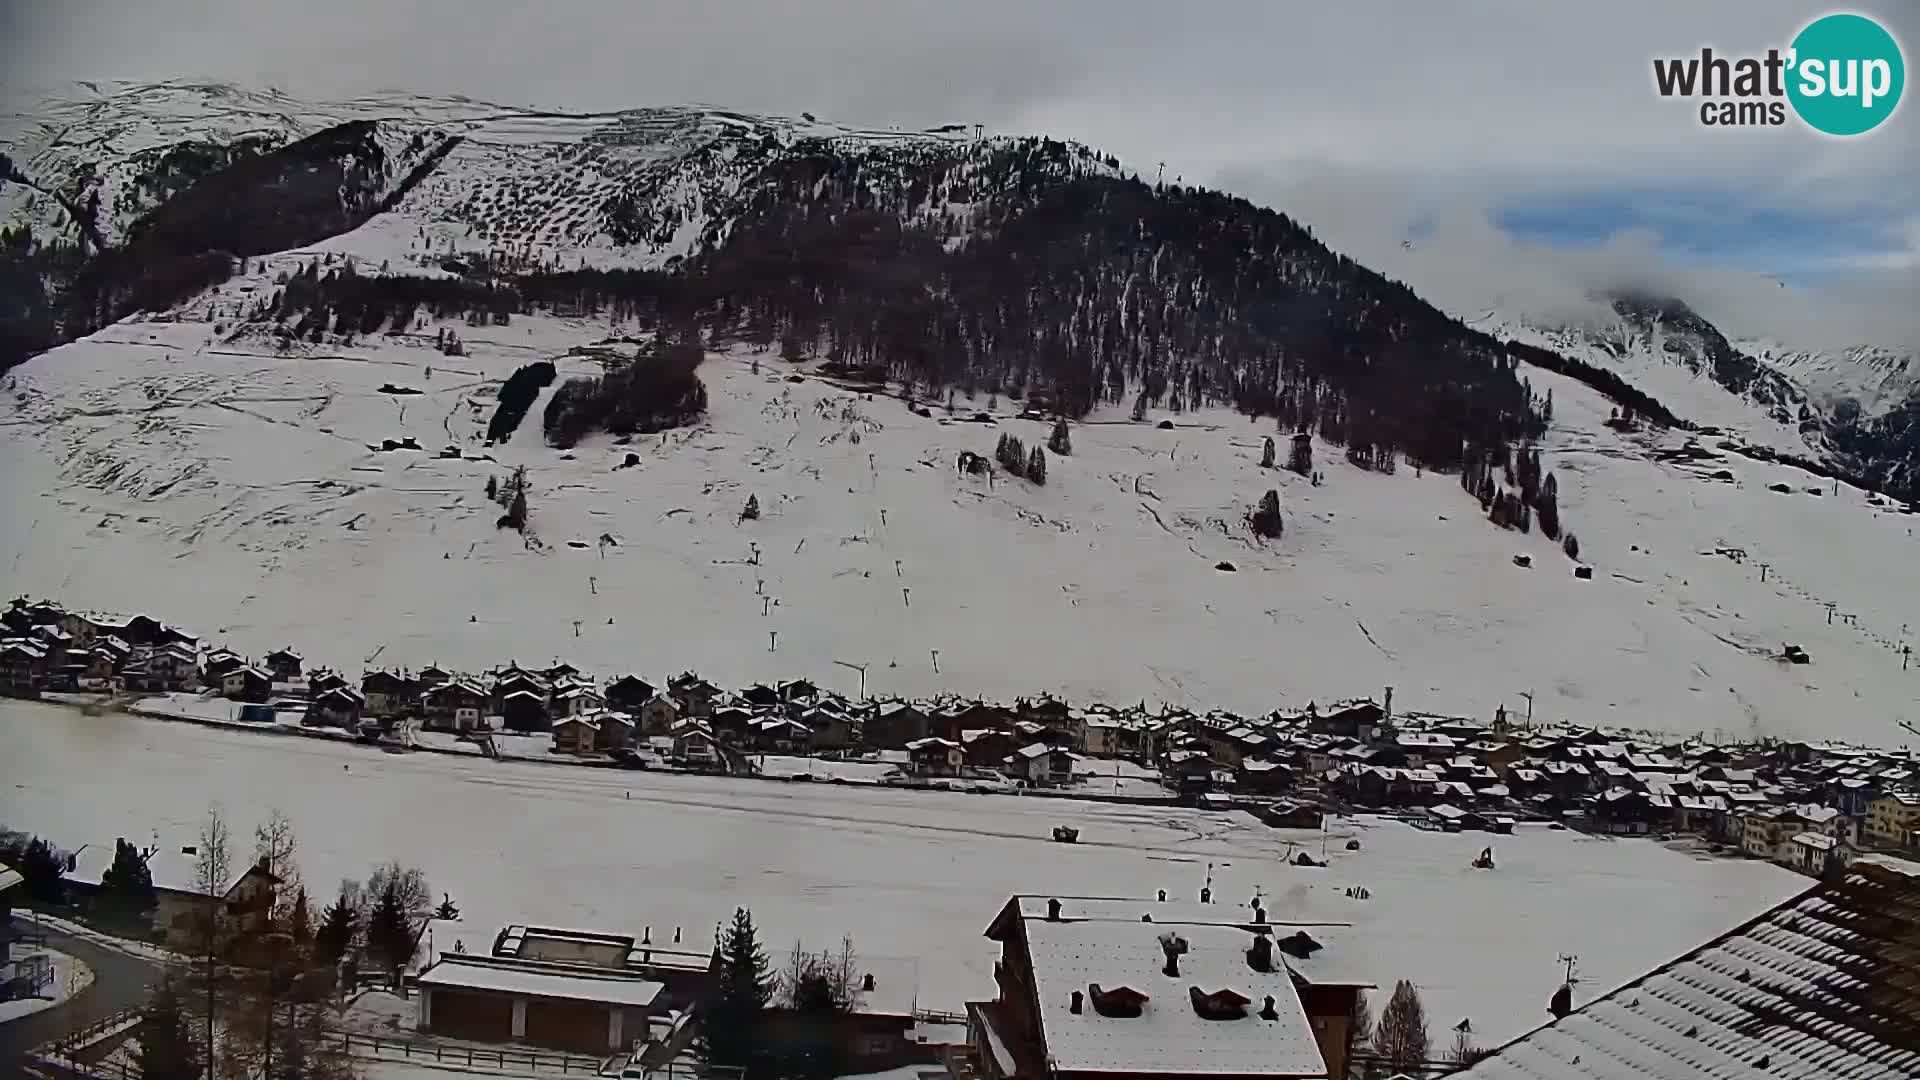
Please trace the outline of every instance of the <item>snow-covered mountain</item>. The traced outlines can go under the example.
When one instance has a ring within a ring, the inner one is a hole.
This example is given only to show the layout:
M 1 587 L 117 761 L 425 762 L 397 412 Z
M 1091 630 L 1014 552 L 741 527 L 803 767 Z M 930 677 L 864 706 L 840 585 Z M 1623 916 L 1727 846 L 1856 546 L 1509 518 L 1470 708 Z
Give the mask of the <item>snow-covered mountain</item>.
M 1881 498 L 1778 459 L 1808 453 L 1797 387 L 1732 355 L 1720 333 L 1670 304 L 1622 305 L 1614 322 L 1575 333 L 1491 317 L 1465 326 L 1318 243 L 1282 216 L 1209 191 L 1141 184 L 1094 151 L 1057 142 L 872 132 L 687 107 L 574 117 L 394 95 L 319 106 L 269 94 L 171 84 L 110 91 L 13 120 L 3 205 L 15 237 L 0 271 L 37 292 L 0 290 L 0 316 L 46 351 L 7 373 L 0 419 L 9 588 L 86 606 L 147 609 L 249 651 L 295 642 L 321 663 L 482 666 L 562 655 L 597 672 L 698 670 L 729 683 L 867 666 L 875 693 L 1032 694 L 1262 709 L 1397 686 L 1396 702 L 1482 714 L 1529 691 L 1543 715 L 1664 730 L 1889 739 L 1920 683 L 1899 664 L 1913 602 L 1911 520 Z M 711 354 L 699 367 L 705 414 L 660 432 L 630 414 L 550 445 L 555 403 L 696 333 Z M 1594 577 L 1580 580 L 1556 538 L 1495 528 L 1455 469 L 1473 462 L 1508 496 L 1501 457 L 1531 441 L 1558 485 L 1558 516 Z M 1042 446 L 1056 413 L 1071 417 L 1071 454 L 1044 451 L 1046 483 L 959 471 L 963 451 L 989 456 L 1003 433 Z M 542 361 L 555 365 L 512 434 L 488 433 L 515 372 Z M 1260 465 L 1265 439 L 1306 427 L 1318 480 Z M 523 467 L 529 483 L 527 533 L 502 528 L 485 488 Z M 1622 402 L 1652 401 L 1720 435 L 1623 423 Z M 1285 533 L 1263 542 L 1245 523 L 1266 490 L 1280 496 Z M 1783 642 L 1806 648 L 1813 665 L 1778 661 Z

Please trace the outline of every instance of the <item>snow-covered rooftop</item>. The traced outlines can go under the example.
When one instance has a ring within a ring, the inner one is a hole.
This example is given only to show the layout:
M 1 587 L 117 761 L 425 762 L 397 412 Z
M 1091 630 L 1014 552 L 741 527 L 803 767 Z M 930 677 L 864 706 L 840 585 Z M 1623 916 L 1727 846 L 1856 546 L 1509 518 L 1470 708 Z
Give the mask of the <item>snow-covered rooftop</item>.
M 552 970 L 460 954 L 442 954 L 439 961 L 421 973 L 419 980 L 421 986 L 487 991 L 639 1007 L 650 1006 L 664 988 L 661 983 L 617 976 L 586 974 L 577 969 L 566 971 Z
M 1324 1061 L 1287 969 L 1276 961 L 1271 972 L 1251 969 L 1246 954 L 1253 935 L 1232 927 L 1184 926 L 1177 930 L 1188 946 L 1178 959 L 1179 976 L 1167 976 L 1160 935 L 1177 931 L 1150 923 L 1042 921 L 1028 920 L 1027 933 L 1044 1036 L 1053 1068 L 1062 1071 L 1105 1071 L 1144 1074 L 1263 1075 L 1277 1077 L 1324 1077 Z M 1191 999 L 1194 988 L 1206 995 L 1230 989 L 1249 1001 L 1243 1017 L 1225 1020 L 1202 1018 Z M 1091 986 L 1110 991 L 1124 986 L 1145 995 L 1138 1017 L 1104 1016 L 1093 1005 Z M 1074 992 L 1084 995 L 1080 1013 L 1071 1011 Z M 1275 1019 L 1261 1017 L 1268 998 L 1273 1002 Z
M 1498 1050 L 1462 1075 L 1470 1080 L 1723 1080 L 1747 1077 L 1794 1080 L 1909 1080 L 1920 1075 L 1920 953 L 1920 864 L 1877 858 L 1856 863 L 1841 881 L 1820 885 L 1683 957 Z

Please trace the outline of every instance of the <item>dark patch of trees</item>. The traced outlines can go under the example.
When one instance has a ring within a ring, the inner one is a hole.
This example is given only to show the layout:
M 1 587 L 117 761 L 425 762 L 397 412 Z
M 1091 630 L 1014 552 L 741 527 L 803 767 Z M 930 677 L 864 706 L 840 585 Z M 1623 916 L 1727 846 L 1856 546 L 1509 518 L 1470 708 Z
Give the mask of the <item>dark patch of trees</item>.
M 537 361 L 519 368 L 498 390 L 498 406 L 488 425 L 487 439 L 489 443 L 503 442 L 514 433 L 543 388 L 552 384 L 556 377 L 556 367 L 549 361 Z
M 1070 431 L 1065 417 L 1056 420 L 1048 441 L 1047 448 L 1053 453 L 1060 456 L 1070 456 L 1072 452 Z
M 1003 433 L 996 447 L 995 459 L 1004 470 L 1016 476 L 1025 476 L 1031 460 L 1022 441 L 1017 437 Z
M 1569 377 L 1590 387 L 1609 399 L 1663 426 L 1686 429 L 1692 426 L 1674 414 L 1655 398 L 1628 383 L 1615 372 L 1535 346 L 1511 340 L 1504 345 L 1509 356 L 1537 367 Z
M 1031 482 L 1037 485 L 1042 485 L 1046 484 L 1047 467 L 1044 449 L 1036 445 L 1029 456 L 1024 476 Z
M 550 397 L 542 423 L 546 442 L 555 447 L 570 448 L 590 432 L 605 432 L 617 435 L 648 434 L 692 423 L 706 412 L 707 392 L 696 370 L 704 358 L 704 349 L 695 341 L 660 344 L 630 362 L 611 367 L 603 377 L 570 377 Z
M 0 862 L 9 865 L 21 874 L 27 896 L 36 902 L 53 903 L 63 900 L 65 861 L 51 843 L 43 838 L 22 833 L 0 830 Z
M 1278 494 L 1277 490 L 1269 489 L 1262 497 L 1256 508 L 1249 514 L 1249 523 L 1256 535 L 1266 538 L 1277 538 L 1283 534 L 1283 524 Z

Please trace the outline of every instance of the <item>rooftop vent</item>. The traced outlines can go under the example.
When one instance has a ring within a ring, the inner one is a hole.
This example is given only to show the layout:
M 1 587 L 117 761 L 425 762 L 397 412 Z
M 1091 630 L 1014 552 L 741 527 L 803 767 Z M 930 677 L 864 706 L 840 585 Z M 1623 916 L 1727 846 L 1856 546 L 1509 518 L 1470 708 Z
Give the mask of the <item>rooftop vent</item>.
M 1279 1020 L 1275 998 L 1271 995 L 1266 995 L 1264 999 L 1264 1003 L 1259 1015 L 1261 1019 L 1271 1021 Z
M 1057 922 L 1061 921 L 1061 904 L 1059 900 L 1051 898 L 1047 902 L 1047 921 L 1053 922 Z
M 1203 1019 L 1221 1021 L 1244 1018 L 1251 999 L 1231 989 L 1222 989 L 1211 992 L 1202 991 L 1198 986 L 1190 986 L 1190 997 L 1195 1013 Z
M 1157 937 L 1165 957 L 1163 973 L 1169 977 L 1179 978 L 1179 956 L 1189 951 L 1189 943 L 1175 931 L 1168 931 Z
M 1248 967 L 1256 972 L 1271 973 L 1274 969 L 1272 950 L 1272 942 L 1265 934 L 1256 934 L 1252 945 L 1246 952 Z
M 1080 1015 L 1083 1011 L 1083 993 L 1077 990 L 1071 993 L 1070 1010 L 1071 1014 Z
M 1104 990 L 1099 984 L 1090 984 L 1088 990 L 1093 1007 L 1099 1015 L 1111 1018 L 1133 1018 L 1142 1015 L 1144 1005 L 1149 998 L 1147 994 L 1126 985 Z
M 862 991 L 869 992 L 874 991 L 876 987 L 876 982 L 874 974 L 870 972 L 864 975 L 861 986 Z
M 1298 931 L 1276 943 L 1280 949 L 1288 955 L 1301 960 L 1309 959 L 1316 952 L 1325 947 L 1304 931 Z

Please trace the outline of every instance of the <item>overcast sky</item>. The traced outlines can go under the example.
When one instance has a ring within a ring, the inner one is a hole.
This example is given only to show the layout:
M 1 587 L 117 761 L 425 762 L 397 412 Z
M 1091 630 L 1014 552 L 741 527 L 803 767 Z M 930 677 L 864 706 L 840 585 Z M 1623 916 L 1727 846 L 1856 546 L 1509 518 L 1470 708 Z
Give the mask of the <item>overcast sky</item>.
M 1910 100 L 1875 134 L 1851 140 L 1827 140 L 1798 127 L 1720 131 L 1699 126 L 1694 106 L 1653 95 L 1651 58 L 1779 47 L 1826 5 L 1769 0 L 1554 2 L 1531 0 L 1150 3 L 1126 0 L 545 0 L 0 0 L 0 68 L 11 85 L 198 75 L 324 98 L 384 88 L 460 94 L 507 103 L 588 110 L 695 101 L 885 127 L 961 122 L 1079 139 L 1120 156 L 1134 169 L 1227 188 L 1308 221 L 1325 240 L 1457 308 L 1523 297 L 1530 306 L 1573 303 L 1596 286 L 1637 280 L 1673 285 L 1734 332 L 1920 345 L 1920 107 Z M 1912 66 L 1920 36 L 1920 2 L 1867 0 L 1851 7 L 1894 29 Z

